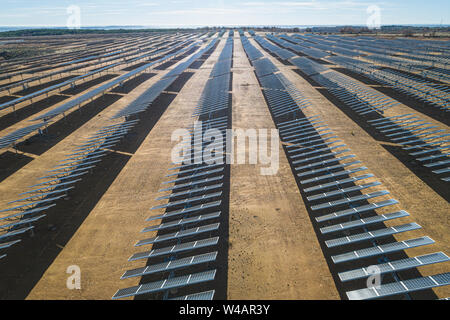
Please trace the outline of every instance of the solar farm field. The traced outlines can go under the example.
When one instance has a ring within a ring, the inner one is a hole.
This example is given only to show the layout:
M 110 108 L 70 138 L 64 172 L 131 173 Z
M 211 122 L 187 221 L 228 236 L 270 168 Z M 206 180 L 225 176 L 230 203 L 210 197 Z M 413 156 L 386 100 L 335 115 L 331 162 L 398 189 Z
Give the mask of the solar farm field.
M 444 299 L 450 297 L 449 231 L 450 195 L 450 114 L 450 41 L 441 40 L 310 33 L 273 33 L 224 29 L 219 32 L 194 31 L 23 37 L 15 39 L 26 48 L 39 46 L 39 53 L 0 60 L 0 299 L 31 299 L 276 300 Z M 229 132 L 244 132 L 244 144 L 230 145 Z M 176 147 L 185 151 L 180 161 L 173 161 Z M 187 140 L 177 140 L 179 130 L 188 134 Z M 264 144 L 263 134 L 273 136 Z M 372 278 L 380 282 L 369 286 Z

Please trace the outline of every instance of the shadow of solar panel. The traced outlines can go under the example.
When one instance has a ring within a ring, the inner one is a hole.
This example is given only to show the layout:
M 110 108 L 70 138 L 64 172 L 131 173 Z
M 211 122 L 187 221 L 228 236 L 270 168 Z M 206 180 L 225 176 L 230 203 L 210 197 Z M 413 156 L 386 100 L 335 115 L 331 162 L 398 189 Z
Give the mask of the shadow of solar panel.
M 216 272 L 216 270 L 211 270 L 203 272 L 197 273 L 184 276 L 177 277 L 158 281 L 118 290 L 112 299 L 116 299 L 149 293 L 162 291 L 175 288 L 184 287 L 190 285 L 214 280 Z
M 172 260 L 157 264 L 131 270 L 126 271 L 121 278 L 122 279 L 147 275 L 156 273 L 163 272 L 171 271 L 196 265 L 210 262 L 215 261 L 217 256 L 218 252 L 214 252 L 188 257 L 175 260 Z
M 214 237 L 212 238 L 205 239 L 189 242 L 183 243 L 171 246 L 138 253 L 135 254 L 129 258 L 129 261 L 133 261 L 142 259 L 146 259 L 172 254 L 203 248 L 211 246 L 217 245 L 219 237 Z

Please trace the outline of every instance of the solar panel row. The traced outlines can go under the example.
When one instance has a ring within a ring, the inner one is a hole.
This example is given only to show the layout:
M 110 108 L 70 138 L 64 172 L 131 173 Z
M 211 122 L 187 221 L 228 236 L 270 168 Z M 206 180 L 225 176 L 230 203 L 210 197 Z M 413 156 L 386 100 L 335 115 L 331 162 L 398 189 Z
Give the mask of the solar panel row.
M 83 144 L 76 148 L 78 152 L 69 154 L 65 159 L 61 160 L 61 164 L 55 166 L 55 169 L 46 171 L 53 174 L 41 177 L 39 180 L 47 180 L 31 186 L 30 188 L 39 187 L 20 194 L 27 197 L 10 202 L 10 204 L 24 203 L 0 211 L 0 249 L 9 247 L 17 242 L 10 242 L 11 238 L 20 235 L 33 229 L 32 223 L 36 222 L 46 216 L 45 211 L 55 206 L 57 201 L 66 197 L 69 191 L 73 189 L 75 184 L 81 180 L 81 176 L 87 174 L 101 161 L 100 158 L 106 156 L 108 149 L 119 143 L 121 139 L 127 134 L 139 120 L 132 120 L 103 127 Z M 9 245 L 4 246 L 2 241 L 8 241 Z M 77 157 L 73 157 L 76 153 Z
M 273 72 L 265 75 L 257 75 L 282 141 L 289 160 L 309 203 L 310 212 L 315 215 L 314 219 L 318 225 L 320 231 L 325 237 L 324 244 L 333 252 L 330 258 L 335 264 L 344 262 L 379 256 L 391 264 L 402 262 L 389 260 L 385 254 L 433 243 L 434 241 L 427 237 L 399 242 L 392 242 L 381 246 L 377 245 L 377 240 L 381 238 L 386 239 L 395 234 L 416 230 L 422 228 L 417 224 L 412 222 L 389 227 L 384 226 L 382 222 L 408 217 L 408 213 L 402 210 L 391 213 L 377 214 L 376 210 L 399 204 L 397 200 L 386 198 L 390 193 L 386 190 L 377 190 L 367 193 L 361 193 L 366 190 L 381 186 L 381 182 L 373 181 L 373 174 L 358 175 L 360 171 L 366 171 L 367 167 L 360 167 L 361 161 L 342 162 L 355 157 L 348 154 L 351 149 L 343 149 L 345 145 L 335 145 L 340 142 L 318 116 L 307 117 L 301 112 L 293 113 L 280 118 L 277 114 L 280 105 L 287 99 L 280 95 L 266 95 L 266 91 L 281 92 L 279 83 L 261 80 L 275 74 Z M 361 298 L 369 298 L 365 288 L 358 291 L 347 291 L 348 299 Z M 308 61 L 305 73 L 318 74 L 324 70 L 314 62 Z M 360 278 L 361 274 L 353 276 L 352 271 L 345 271 L 338 274 L 342 281 L 348 281 Z M 449 257 L 440 255 L 437 259 L 428 259 L 430 264 L 447 261 Z M 346 248 L 349 244 L 362 248 L 347 252 Z M 415 263 L 400 270 L 407 270 L 423 265 Z M 381 285 L 387 287 L 399 282 L 395 282 Z M 244 50 L 250 45 L 245 41 Z M 419 289 L 426 289 L 432 286 L 424 286 Z M 406 290 L 402 293 L 407 293 L 414 290 Z M 334 77 L 327 77 L 330 82 Z M 335 233 L 343 233 L 337 237 Z M 386 200 L 378 199 L 383 196 Z M 269 65 L 265 70 L 270 70 Z M 360 181 L 364 184 L 356 184 Z M 396 294 L 392 292 L 386 295 Z
M 193 282 L 185 281 L 186 277 L 191 280 L 196 274 L 182 275 L 193 266 L 202 270 L 207 269 L 202 274 L 207 274 L 207 277 L 200 277 L 198 281 L 202 283 L 213 280 L 216 272 L 210 269 L 210 264 L 214 263 L 218 255 L 223 254 L 219 251 L 211 252 L 211 247 L 218 245 L 220 238 L 212 235 L 220 233 L 222 212 L 221 207 L 225 189 L 224 172 L 225 168 L 224 153 L 220 153 L 222 161 L 214 163 L 206 163 L 203 157 L 203 151 L 206 146 L 204 141 L 197 142 L 192 138 L 188 145 L 189 149 L 189 155 L 184 157 L 183 161 L 170 168 L 167 176 L 171 179 L 162 184 L 172 184 L 172 187 L 161 189 L 160 192 L 171 192 L 157 198 L 157 200 L 168 200 L 163 204 L 155 206 L 151 210 L 164 210 L 164 213 L 150 216 L 146 221 L 160 221 L 160 224 L 154 224 L 143 229 L 142 232 L 158 232 L 154 236 L 138 241 L 136 246 L 153 245 L 160 245 L 155 249 L 134 254 L 129 261 L 165 256 L 164 263 L 159 260 L 152 261 L 145 267 L 126 271 L 122 278 L 142 276 L 149 274 L 159 274 L 160 280 L 136 287 L 121 289 L 114 295 L 113 299 L 155 292 L 154 287 L 158 287 L 157 291 L 164 292 L 163 299 L 213 299 L 215 290 L 190 294 L 177 298 L 169 297 L 168 286 L 161 287 L 160 284 L 164 284 L 176 282 L 181 287 L 189 287 Z M 201 124 L 196 123 L 188 129 L 193 130 L 200 130 L 203 136 L 208 129 L 219 130 L 225 137 L 225 131 L 229 124 L 229 95 L 233 48 L 233 39 L 230 33 L 218 59 L 213 67 L 192 117 L 199 117 Z M 223 149 L 223 142 L 213 144 Z M 171 271 L 170 276 L 165 276 L 164 271 Z M 150 286 L 152 290 L 142 289 Z

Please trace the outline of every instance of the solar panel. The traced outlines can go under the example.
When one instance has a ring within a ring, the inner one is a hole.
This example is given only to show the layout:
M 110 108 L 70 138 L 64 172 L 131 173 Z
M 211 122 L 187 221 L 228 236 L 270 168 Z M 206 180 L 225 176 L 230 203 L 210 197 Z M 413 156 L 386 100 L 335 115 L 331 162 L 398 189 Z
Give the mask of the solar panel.
M 375 203 L 371 203 L 367 205 L 360 206 L 353 208 L 339 211 L 329 214 L 318 217 L 316 219 L 317 222 L 322 222 L 339 218 L 355 214 L 369 211 L 384 207 L 391 205 L 397 204 L 399 202 L 398 201 L 394 199 L 390 199 L 388 200 Z
M 36 124 L 21 128 L 5 136 L 0 138 L 0 149 L 8 147 L 15 143 L 20 139 L 21 139 L 34 131 L 39 129 L 47 125 L 47 123 L 38 123 L 40 124 Z
M 128 288 L 118 290 L 112 298 L 112 299 L 116 299 L 149 293 L 157 292 L 185 286 L 214 280 L 216 272 L 216 270 L 211 270 L 207 271 L 183 276 L 166 279 L 140 285 Z
M 298 124 L 294 123 L 283 128 L 280 128 L 279 131 L 281 136 L 285 136 L 287 134 L 292 132 L 296 132 L 300 130 L 301 129 L 305 129 L 309 127 L 314 127 L 314 126 L 322 123 L 323 125 L 324 123 L 324 121 L 312 121 L 312 122 L 304 124 Z
M 372 231 L 343 237 L 329 240 L 325 241 L 325 244 L 330 248 L 359 242 L 388 236 L 404 232 L 420 229 L 422 227 L 416 223 L 408 223 L 402 225 L 391 227 L 379 229 Z
M 219 237 L 214 237 L 212 238 L 204 239 L 175 245 L 171 246 L 138 253 L 135 254 L 129 258 L 129 261 L 133 261 L 142 259 L 146 259 L 163 256 L 165 255 L 178 253 L 197 249 L 216 245 L 218 243 Z
M 337 162 L 344 160 L 349 159 L 356 157 L 356 156 L 352 154 L 353 155 L 348 155 L 346 156 L 329 159 L 316 162 L 301 166 L 295 168 L 296 171 L 301 170 L 308 169 L 319 166 L 322 166 L 330 163 Z M 342 151 L 338 153 L 343 153 L 343 151 Z M 333 153 L 334 155 L 337 153 Z M 330 156 L 331 154 L 327 155 Z
M 367 170 L 367 168 L 365 167 L 360 167 L 350 170 L 344 170 L 333 173 L 328 174 L 310 179 L 300 181 L 301 184 L 306 184 L 316 182 L 323 180 L 335 178 L 342 176 L 351 175 L 349 174 L 355 173 L 361 171 Z
M 393 283 L 385 284 L 380 285 L 379 288 L 368 288 L 351 291 L 346 293 L 350 300 L 365 300 L 370 299 L 381 298 L 398 294 L 403 294 L 421 290 L 430 289 L 436 287 L 448 285 L 450 284 L 450 272 L 441 274 L 413 279 L 401 281 Z
M 296 66 L 303 72 L 307 75 L 309 76 L 320 73 L 329 69 L 321 64 L 320 64 L 305 57 L 296 57 L 291 59 L 290 60 L 291 63 Z
M 220 188 L 223 186 L 223 183 L 218 184 L 210 185 L 202 187 L 198 187 L 191 189 L 186 190 L 179 192 L 172 193 L 168 195 L 159 197 L 155 200 L 160 200 L 173 198 L 185 195 L 191 195 L 197 193 L 204 193 L 204 192 Z
M 203 172 L 192 174 L 194 175 L 185 176 L 178 178 L 177 179 L 163 182 L 163 184 L 167 184 L 174 183 L 186 180 L 209 175 L 221 172 L 225 169 L 223 168 L 224 167 L 220 168 Z
M 19 240 L 9 241 L 11 242 L 0 243 L 0 249 L 5 249 L 10 247 L 17 243 L 21 242 L 20 238 Z M 5 254 L 4 256 L 6 256 Z
M 318 116 L 311 116 L 313 117 L 309 117 L 301 118 L 302 119 L 296 118 L 297 119 L 287 121 L 279 122 L 277 126 L 279 127 L 277 128 L 285 128 L 293 125 L 309 123 L 314 119 L 318 119 L 320 117 Z
M 169 299 L 170 300 L 184 300 L 186 301 L 191 300 L 193 301 L 198 300 L 200 301 L 213 300 L 213 299 L 215 292 L 216 291 L 212 290 L 210 291 L 202 292 L 183 296 Z
M 220 211 L 209 214 L 206 214 L 177 220 L 165 223 L 162 223 L 158 225 L 150 226 L 145 228 L 140 232 L 146 232 L 162 230 L 175 227 L 182 226 L 188 224 L 202 222 L 207 220 L 214 219 L 219 217 L 221 213 Z
M 399 251 L 404 250 L 410 248 L 418 247 L 426 245 L 434 244 L 436 242 L 428 237 L 421 237 L 419 238 L 411 239 L 399 242 L 395 242 L 368 248 L 362 249 L 341 254 L 337 255 L 331 257 L 335 264 L 365 258 Z
M 22 234 L 34 228 L 34 226 L 31 226 L 20 229 L 17 229 L 0 235 L 0 239 L 2 239 L 15 236 L 21 234 Z
M 46 216 L 47 215 L 39 215 L 41 216 L 36 216 L 29 218 L 25 218 L 16 220 L 15 222 L 6 224 L 4 225 L 0 225 L 0 229 L 4 229 L 8 228 L 15 227 L 26 224 L 31 223 L 37 221 Z
M 298 139 L 291 140 L 287 140 L 297 137 L 301 137 L 305 136 L 308 138 L 310 137 L 321 136 L 317 133 L 322 132 L 328 132 L 332 133 L 333 132 L 329 130 L 331 129 L 326 129 L 318 130 L 316 129 L 323 128 L 327 128 L 327 126 L 317 126 L 319 127 L 314 127 L 308 128 L 304 130 L 299 130 L 293 134 L 292 134 L 288 136 L 283 136 L 285 137 L 281 138 L 287 142 L 297 141 Z M 306 139 L 301 139 L 304 140 Z
M 279 69 L 267 58 L 262 58 L 264 59 L 257 60 L 252 62 L 253 65 L 255 69 L 255 73 L 256 73 L 258 77 L 263 77 L 263 76 L 277 72 Z
M 333 152 L 327 152 L 323 154 L 320 155 L 307 158 L 298 160 L 291 162 L 295 165 L 296 164 L 308 162 L 320 159 L 327 157 L 334 156 L 338 156 L 336 155 L 342 154 L 346 152 L 350 152 L 352 150 L 348 149 L 344 149 L 344 150 Z M 336 146 L 334 147 L 326 148 L 326 149 L 322 151 L 329 151 L 343 147 L 341 146 Z
M 196 185 L 208 183 L 220 180 L 222 180 L 224 176 L 222 175 L 220 176 L 209 178 L 193 181 L 188 183 L 180 184 L 170 187 L 171 188 L 160 189 L 158 192 L 170 191 L 183 188 L 195 186 Z
M 212 198 L 218 197 L 222 195 L 222 191 L 214 193 L 208 194 L 207 194 L 190 198 L 188 198 L 176 201 L 169 202 L 169 203 L 157 206 L 152 207 L 151 209 L 153 210 L 158 209 L 171 207 L 181 205 L 183 205 L 194 202 L 206 200 Z
M 78 176 L 78 174 L 84 174 L 89 173 L 89 169 L 92 169 L 96 167 L 94 166 L 87 166 L 89 167 L 84 167 L 79 169 L 75 169 L 70 171 L 64 172 L 59 173 L 45 176 L 39 178 L 39 180 L 42 179 L 53 178 L 58 177 L 58 179 L 66 178 L 71 177 Z
M 163 214 L 149 217 L 146 221 L 150 221 L 162 219 L 179 215 L 187 213 L 194 212 L 210 208 L 217 207 L 221 205 L 221 200 L 217 201 L 216 201 L 198 205 L 190 207 L 188 207 L 178 210 L 174 211 L 166 212 Z
M 183 230 L 172 233 L 161 235 L 154 237 L 138 241 L 135 245 L 136 247 L 150 244 L 157 243 L 169 240 L 182 238 L 207 232 L 213 231 L 218 229 L 221 223 L 215 223 L 208 225 L 202 226 L 190 229 Z
M 40 193 L 24 198 L 8 202 L 8 204 L 25 201 L 33 201 L 37 198 L 39 199 L 45 197 L 56 194 L 61 193 L 67 193 L 67 191 L 68 191 L 74 188 L 75 187 L 67 187 L 69 188 L 60 189 L 53 191 L 44 193 Z
M 379 271 L 379 274 L 382 274 L 394 272 L 415 268 L 422 266 L 438 263 L 449 261 L 450 259 L 445 253 L 441 252 L 436 252 L 438 253 L 433 253 L 415 257 L 396 260 L 376 265 Z M 371 274 L 367 271 L 367 267 L 358 269 L 342 272 L 338 274 L 342 282 L 360 279 L 369 277 Z
M 311 208 L 313 211 L 322 209 L 329 208 L 340 205 L 351 203 L 353 202 L 366 200 L 385 195 L 389 194 L 389 191 L 385 190 L 381 191 L 378 191 L 366 194 L 358 195 L 359 196 L 345 198 L 333 201 L 311 206 Z
M 446 160 L 445 160 L 432 163 L 424 164 L 425 167 L 433 167 L 446 165 L 450 163 L 450 159 Z
M 61 196 L 54 197 L 52 198 L 48 198 L 37 201 L 36 201 L 22 205 L 17 206 L 6 209 L 0 210 L 0 213 L 5 212 L 16 211 L 21 210 L 25 210 L 29 207 L 36 206 L 42 205 L 41 204 L 49 202 L 60 199 L 61 198 L 65 196 L 63 195 Z
M 365 226 L 383 222 L 395 219 L 404 217 L 409 216 L 409 213 L 403 210 L 401 210 L 396 212 L 379 215 L 374 216 L 362 219 L 355 220 L 343 223 L 333 225 L 320 228 L 321 233 L 324 234 L 341 231 Z
M 156 273 L 163 272 L 171 271 L 192 266 L 204 263 L 215 261 L 217 256 L 218 252 L 212 252 L 195 256 L 187 257 L 175 260 L 170 260 L 165 262 L 147 266 L 144 267 L 126 271 L 122 276 L 121 279 L 124 279 L 134 277 L 143 276 Z
M 51 205 L 40 207 L 39 207 L 13 214 L 4 217 L 0 217 L 0 221 L 10 219 L 15 217 L 24 216 L 32 214 L 43 211 L 56 205 L 57 204 L 49 204 Z
M 310 196 L 306 198 L 310 201 L 313 201 L 331 197 L 344 194 L 362 190 L 372 187 L 377 186 L 382 184 L 379 182 L 372 182 L 374 183 L 369 183 L 350 187 L 328 192 Z
M 346 163 L 339 164 L 322 168 L 312 170 L 304 172 L 298 173 L 297 176 L 301 177 L 311 175 L 315 175 L 322 172 L 326 171 L 330 172 L 329 171 L 342 168 L 356 164 L 359 164 L 363 162 L 359 161 L 354 161 Z M 316 178 L 315 178 L 313 179 L 309 179 L 315 181 Z M 308 180 L 302 180 L 305 181 L 310 181 Z M 316 177 L 319 178 L 321 177 Z M 307 183 L 309 182 L 304 182 Z

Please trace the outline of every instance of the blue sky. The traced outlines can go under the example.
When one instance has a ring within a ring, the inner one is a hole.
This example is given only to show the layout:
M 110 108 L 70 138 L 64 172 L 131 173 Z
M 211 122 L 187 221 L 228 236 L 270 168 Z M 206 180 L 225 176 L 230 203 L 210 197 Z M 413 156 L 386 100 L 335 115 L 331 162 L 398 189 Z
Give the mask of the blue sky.
M 0 26 L 65 26 L 68 19 L 67 8 L 72 5 L 80 6 L 81 14 L 81 26 L 129 25 L 161 26 L 234 25 L 333 25 L 354 24 L 365 25 L 368 18 L 367 8 L 371 5 L 377 5 L 381 10 L 381 24 L 450 24 L 450 0 L 391 0 L 379 1 L 339 0 L 335 1 L 323 0 L 271 0 L 265 1 L 255 0 L 143 0 L 0 0 L 1 9 L 0 14 Z

